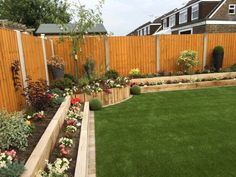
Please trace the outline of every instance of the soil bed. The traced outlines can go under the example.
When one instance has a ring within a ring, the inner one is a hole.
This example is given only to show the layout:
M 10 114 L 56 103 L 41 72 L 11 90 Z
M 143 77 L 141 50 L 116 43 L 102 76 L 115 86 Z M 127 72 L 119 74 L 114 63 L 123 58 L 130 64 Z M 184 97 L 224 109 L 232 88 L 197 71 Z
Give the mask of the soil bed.
M 33 126 L 34 124 L 34 128 L 32 133 L 33 134 L 29 136 L 28 145 L 28 147 L 26 147 L 26 151 L 18 151 L 17 156 L 19 161 L 24 161 L 25 164 L 39 141 L 44 132 L 52 119 L 57 111 L 59 107 L 60 106 L 56 106 L 56 107 L 51 108 L 45 111 L 45 115 L 46 115 L 44 120 L 42 121 L 34 121 Z

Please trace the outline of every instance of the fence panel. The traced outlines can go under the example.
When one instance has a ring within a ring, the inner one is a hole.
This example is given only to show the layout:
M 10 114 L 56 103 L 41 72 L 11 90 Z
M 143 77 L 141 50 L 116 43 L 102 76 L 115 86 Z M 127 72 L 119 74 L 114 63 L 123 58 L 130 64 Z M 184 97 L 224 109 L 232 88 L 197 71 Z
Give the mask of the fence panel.
M 185 50 L 193 50 L 198 52 L 199 65 L 197 69 L 202 70 L 203 52 L 204 40 L 202 34 L 197 34 L 199 35 L 161 35 L 160 38 L 160 69 L 161 71 L 174 72 L 178 71 L 179 69 L 177 65 L 177 60 L 180 55 L 181 52 Z
M 16 32 L 10 30 L 0 29 L 0 76 L 1 74 L 0 81 L 0 109 L 5 109 L 9 111 L 14 111 L 22 109 L 24 105 L 24 99 L 22 95 L 23 91 L 21 87 L 19 90 L 15 90 L 13 79 L 12 80 L 13 76 L 11 69 L 12 64 L 15 60 L 19 61 L 18 45 L 17 44 Z M 22 76 L 20 71 L 20 77 L 20 81 L 22 81 Z M 22 82 L 21 85 L 23 85 Z
M 207 34 L 207 64 L 208 66 L 212 65 L 213 55 L 213 50 L 215 46 L 219 45 L 223 46 L 225 52 L 224 57 L 223 68 L 229 67 L 234 64 L 236 63 L 236 41 L 236 34 L 234 33 L 225 33 L 223 34 Z
M 40 38 L 24 34 L 22 34 L 22 42 L 25 60 L 26 70 L 27 76 L 29 76 L 33 81 L 41 79 L 46 80 L 45 64 L 44 61 L 43 56 L 42 39 Z
M 85 62 L 87 58 L 92 58 L 96 63 L 96 69 L 97 73 L 101 73 L 105 71 L 105 56 L 104 37 L 102 36 L 97 36 L 95 37 L 89 37 L 85 38 L 84 42 L 79 50 L 78 57 L 78 59 L 79 75 L 82 76 L 84 72 L 83 69 L 83 65 Z M 65 62 L 65 72 L 68 73 L 73 74 L 74 72 L 74 65 L 73 61 L 71 57 L 71 42 L 69 38 L 63 40 L 61 43 L 59 39 L 54 39 L 54 46 L 56 55 L 57 55 L 63 58 Z
M 148 36 L 146 37 L 109 37 L 108 40 L 109 54 L 109 58 L 110 68 L 113 69 L 117 70 L 120 74 L 124 75 L 128 75 L 130 70 L 134 68 L 138 68 L 140 69 L 142 73 L 155 73 L 156 71 L 156 36 Z

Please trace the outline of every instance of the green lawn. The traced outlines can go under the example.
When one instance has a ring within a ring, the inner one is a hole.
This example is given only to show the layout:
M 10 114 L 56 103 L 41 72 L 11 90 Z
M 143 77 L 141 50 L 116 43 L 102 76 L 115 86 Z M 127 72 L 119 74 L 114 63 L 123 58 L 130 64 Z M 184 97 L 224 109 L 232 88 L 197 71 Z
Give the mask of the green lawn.
M 95 113 L 96 131 L 96 135 L 97 177 L 236 177 L 236 87 L 227 87 L 223 88 L 217 88 L 198 90 L 152 93 L 134 97 L 128 101 L 115 106 L 109 107 Z

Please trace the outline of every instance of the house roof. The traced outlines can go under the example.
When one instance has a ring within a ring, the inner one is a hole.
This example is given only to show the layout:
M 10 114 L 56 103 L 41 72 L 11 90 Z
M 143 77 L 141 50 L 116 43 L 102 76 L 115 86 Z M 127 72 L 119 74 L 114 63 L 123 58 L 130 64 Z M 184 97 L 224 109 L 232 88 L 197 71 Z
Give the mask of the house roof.
M 37 28 L 36 34 L 64 34 L 68 33 L 74 29 L 76 27 L 75 24 L 67 24 L 63 26 L 64 25 L 52 24 L 41 24 L 38 29 Z M 98 24 L 96 25 L 87 32 L 89 33 L 107 33 L 107 32 L 103 24 Z M 77 29 L 78 32 L 81 30 Z
M 128 34 L 127 36 L 131 35 L 137 31 L 137 30 L 141 29 L 146 26 L 152 23 L 150 20 L 149 22 L 147 22 L 143 24 Z

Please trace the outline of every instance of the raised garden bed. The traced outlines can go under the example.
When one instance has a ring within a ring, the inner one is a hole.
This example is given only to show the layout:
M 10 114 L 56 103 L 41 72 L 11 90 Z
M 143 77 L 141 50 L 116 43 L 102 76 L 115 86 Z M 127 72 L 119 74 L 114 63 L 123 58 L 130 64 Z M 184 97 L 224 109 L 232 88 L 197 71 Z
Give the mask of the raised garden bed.
M 128 86 L 129 87 L 119 88 L 114 88 L 110 89 L 110 93 L 102 92 L 96 93 L 98 94 L 89 95 L 85 93 L 81 94 L 77 94 L 73 96 L 76 98 L 80 98 L 83 102 L 91 101 L 90 100 L 94 98 L 98 98 L 102 103 L 103 107 L 104 106 L 115 104 L 127 99 L 130 97 L 130 87 Z
M 149 86 L 145 86 L 141 87 L 141 93 L 147 93 L 163 91 L 167 91 L 182 90 L 194 89 L 203 88 L 215 87 L 230 86 L 235 86 L 236 84 L 236 80 L 218 80 L 216 81 L 207 81 L 203 82 L 189 83 L 169 84 L 161 85 Z
M 134 83 L 138 85 L 142 84 L 143 85 L 148 85 L 148 83 L 152 83 L 171 82 L 180 82 L 184 80 L 188 80 L 192 81 L 197 80 L 207 80 L 216 79 L 231 78 L 235 78 L 236 76 L 236 72 L 228 72 L 226 73 L 215 73 L 203 74 L 189 75 L 177 76 L 159 77 L 149 78 L 133 79 L 132 78 L 131 83 Z
M 25 165 L 26 170 L 25 171 L 21 176 L 22 177 L 31 177 L 35 176 L 37 172 L 41 169 L 43 169 L 46 164 L 46 159 L 48 159 L 51 152 L 56 142 L 57 137 L 62 126 L 70 105 L 70 103 L 71 97 L 67 96 L 61 105 L 57 112 L 49 124 L 47 128 L 30 156 Z

